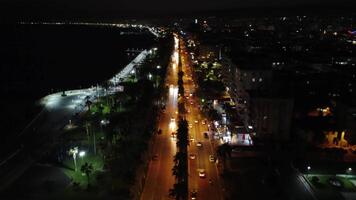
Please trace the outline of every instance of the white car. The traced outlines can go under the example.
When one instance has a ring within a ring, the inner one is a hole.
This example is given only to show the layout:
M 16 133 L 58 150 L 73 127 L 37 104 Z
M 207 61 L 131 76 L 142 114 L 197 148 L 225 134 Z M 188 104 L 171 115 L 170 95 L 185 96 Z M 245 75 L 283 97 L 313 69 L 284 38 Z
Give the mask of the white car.
M 204 169 L 200 169 L 199 172 L 199 177 L 201 178 L 205 178 L 206 176 L 205 170 Z
M 196 146 L 198 147 L 202 147 L 202 143 L 201 142 L 197 142 Z
M 209 155 L 209 161 L 213 163 L 214 161 L 215 163 L 215 157 L 213 155 Z
M 190 136 L 190 141 L 192 142 L 196 141 L 195 140 L 193 136 Z
M 196 157 L 196 155 L 194 154 L 190 154 L 189 157 L 190 159 L 194 160 Z
M 193 121 L 197 124 L 198 122 L 198 120 Z

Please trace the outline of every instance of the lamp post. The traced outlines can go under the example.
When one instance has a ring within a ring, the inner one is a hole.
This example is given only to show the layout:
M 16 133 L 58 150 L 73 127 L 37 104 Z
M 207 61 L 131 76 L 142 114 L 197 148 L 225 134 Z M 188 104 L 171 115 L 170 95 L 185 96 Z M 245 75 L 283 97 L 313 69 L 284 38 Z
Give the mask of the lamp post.
M 311 169 L 311 167 L 309 166 L 307 166 L 307 178 L 309 178 L 309 173 Z
M 80 151 L 79 153 L 79 157 L 81 157 L 81 164 L 83 164 L 83 158 L 86 154 L 86 152 L 84 151 Z
M 75 148 L 71 148 L 69 151 L 69 154 L 72 155 L 74 163 L 75 171 L 77 171 L 77 168 L 76 157 L 78 153 L 78 147 L 73 147 Z
M 347 170 L 347 173 L 350 179 L 350 177 L 352 172 L 352 168 L 350 166 Z

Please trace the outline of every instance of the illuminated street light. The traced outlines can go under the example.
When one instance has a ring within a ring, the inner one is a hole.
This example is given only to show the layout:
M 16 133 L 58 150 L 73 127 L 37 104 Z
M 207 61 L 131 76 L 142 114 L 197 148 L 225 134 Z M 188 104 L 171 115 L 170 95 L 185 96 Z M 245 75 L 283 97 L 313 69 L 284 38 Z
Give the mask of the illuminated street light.
M 158 64 L 156 68 L 159 69 L 162 67 L 159 65 Z
M 81 158 L 85 156 L 86 154 L 86 152 L 85 151 L 81 151 L 80 150 L 79 155 Z
M 309 173 L 311 169 L 311 167 L 309 166 L 307 166 L 307 177 L 309 177 Z
M 351 166 L 350 168 L 349 166 L 348 171 L 351 172 L 352 170 Z
M 80 151 L 79 154 L 78 154 L 81 159 L 81 164 L 83 164 L 84 163 L 83 158 L 86 154 L 86 152 L 84 151 Z

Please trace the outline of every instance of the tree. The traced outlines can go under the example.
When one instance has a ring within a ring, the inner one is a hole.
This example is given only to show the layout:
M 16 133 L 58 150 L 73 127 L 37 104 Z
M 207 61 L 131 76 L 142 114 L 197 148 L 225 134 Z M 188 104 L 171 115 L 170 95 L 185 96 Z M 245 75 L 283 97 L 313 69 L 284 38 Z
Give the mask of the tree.
M 189 145 L 188 134 L 188 124 L 187 120 L 183 119 L 181 119 L 178 124 L 177 137 L 177 145 L 179 149 L 179 151 L 186 153 L 187 151 L 187 146 Z
M 92 104 L 92 102 L 90 100 L 90 96 L 86 96 L 85 99 L 85 104 L 88 108 L 89 112 Z
M 178 182 L 173 185 L 173 188 L 169 190 L 169 196 L 174 197 L 175 197 L 176 200 L 185 199 L 186 195 L 185 188 L 184 190 L 184 186 L 183 184 Z
M 90 182 L 90 176 L 92 172 L 93 174 L 93 169 L 94 171 L 92 164 L 90 164 L 86 162 L 85 163 L 85 164 L 81 166 L 81 172 L 86 174 L 87 178 L 87 179 L 88 188 L 90 184 L 89 180 Z
M 180 119 L 178 124 L 177 137 L 177 143 L 178 151 L 175 156 L 174 159 L 174 163 L 175 163 L 172 169 L 172 173 L 176 178 L 177 182 L 174 186 L 174 188 L 170 190 L 170 195 L 174 196 L 177 200 L 181 199 L 185 199 L 187 198 L 188 188 L 188 175 L 187 154 L 187 146 L 189 145 L 188 134 L 188 122 L 184 119 Z

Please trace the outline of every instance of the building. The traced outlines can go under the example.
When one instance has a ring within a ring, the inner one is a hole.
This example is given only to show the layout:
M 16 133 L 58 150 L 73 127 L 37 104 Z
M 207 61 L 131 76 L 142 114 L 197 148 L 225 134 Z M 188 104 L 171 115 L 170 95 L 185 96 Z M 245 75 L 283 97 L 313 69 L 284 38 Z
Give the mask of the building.
M 269 96 L 251 95 L 250 100 L 250 104 L 249 108 L 251 121 L 251 125 L 256 133 L 256 137 L 272 139 L 278 141 L 284 141 L 289 140 L 290 136 L 290 130 L 292 118 L 294 102 L 293 98 L 280 97 L 276 96 Z
M 281 79 L 276 70 L 274 70 L 275 60 L 257 56 L 254 59 L 241 61 L 235 60 L 234 62 L 229 59 L 224 57 L 222 61 L 223 69 L 223 81 L 226 86 L 231 97 L 234 101 L 236 105 L 237 113 L 244 123 L 245 129 L 255 133 L 255 136 L 258 137 L 284 141 L 290 139 L 290 130 L 293 112 L 294 103 L 294 99 L 280 87 L 281 83 L 280 82 Z M 238 65 L 234 63 L 239 62 Z

